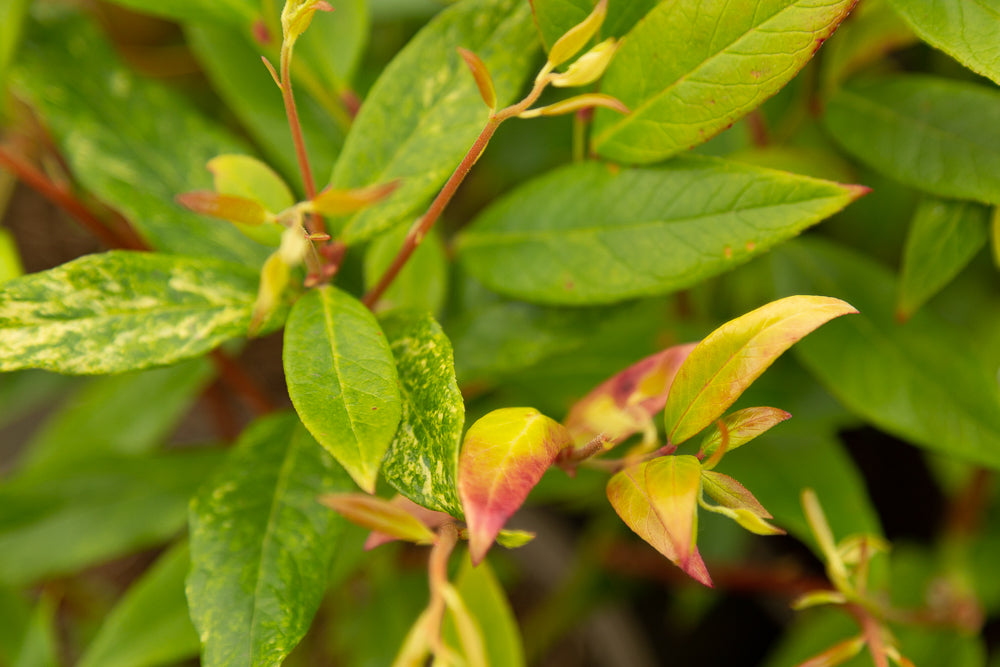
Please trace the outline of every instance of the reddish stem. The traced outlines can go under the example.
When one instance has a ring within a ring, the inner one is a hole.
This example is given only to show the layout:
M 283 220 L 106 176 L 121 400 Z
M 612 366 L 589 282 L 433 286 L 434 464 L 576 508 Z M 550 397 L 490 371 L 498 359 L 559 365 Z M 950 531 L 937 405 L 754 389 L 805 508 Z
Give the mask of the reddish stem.
M 221 377 L 235 392 L 243 396 L 258 415 L 267 414 L 276 410 L 276 406 L 268 396 L 259 388 L 255 382 L 238 363 L 219 349 L 215 349 L 210 353 L 210 357 Z
M 287 46 L 282 48 L 280 65 L 281 69 L 281 87 L 283 99 L 299 167 L 302 176 L 304 189 L 307 199 L 312 200 L 316 195 L 316 188 L 305 144 L 296 104 L 294 98 L 290 68 L 292 48 Z M 325 224 L 320 216 L 309 215 L 309 232 L 314 233 L 326 233 Z

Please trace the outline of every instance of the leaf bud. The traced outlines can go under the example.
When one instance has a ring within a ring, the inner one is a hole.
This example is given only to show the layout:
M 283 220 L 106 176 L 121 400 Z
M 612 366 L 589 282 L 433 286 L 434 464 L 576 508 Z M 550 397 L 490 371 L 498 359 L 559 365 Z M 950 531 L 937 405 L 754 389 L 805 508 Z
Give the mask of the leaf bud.
M 309 26 L 316 11 L 333 12 L 333 7 L 324 0 L 287 0 L 281 15 L 282 28 L 285 39 L 292 44 Z
M 551 84 L 556 87 L 571 87 L 584 86 L 592 83 L 602 76 L 614 56 L 619 44 L 614 38 L 608 38 L 595 46 L 569 66 L 565 73 L 551 76 Z
M 573 97 L 547 106 L 529 110 L 521 113 L 518 117 L 525 119 L 543 116 L 550 116 L 563 115 L 598 106 L 608 108 L 623 114 L 629 114 L 629 109 L 619 100 L 609 95 L 597 93 L 590 93 Z
M 284 230 L 281 237 L 280 246 L 278 252 L 281 256 L 284 262 L 289 266 L 295 266 L 301 263 L 305 258 L 310 246 L 310 242 L 304 230 L 298 225 L 294 225 Z
M 490 110 L 494 110 L 497 105 L 497 99 L 494 84 L 491 75 L 482 60 L 473 52 L 460 47 L 456 50 L 463 59 L 470 70 L 473 76 L 483 100 Z
M 592 11 L 585 19 L 561 36 L 553 45 L 549 52 L 548 62 L 546 68 L 549 70 L 567 61 L 579 52 L 599 30 L 604 21 L 607 11 L 607 0 L 600 0 Z
M 281 303 L 281 296 L 290 281 L 290 268 L 283 259 L 280 250 L 271 254 L 265 262 L 262 269 L 257 298 L 254 304 L 248 332 L 251 336 L 255 335 Z

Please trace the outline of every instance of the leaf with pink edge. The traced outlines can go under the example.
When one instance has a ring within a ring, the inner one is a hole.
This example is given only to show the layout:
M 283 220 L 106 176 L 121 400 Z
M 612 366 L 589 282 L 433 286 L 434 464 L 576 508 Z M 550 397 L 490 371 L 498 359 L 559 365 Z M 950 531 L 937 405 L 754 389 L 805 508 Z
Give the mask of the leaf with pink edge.
M 339 493 L 320 496 L 319 502 L 331 508 L 353 523 L 393 538 L 421 544 L 431 544 L 434 539 L 434 534 L 421 520 L 399 505 L 379 497 L 358 493 Z
M 737 448 L 749 442 L 776 425 L 793 417 L 789 412 L 771 407 L 751 407 L 734 412 L 724 417 L 721 421 L 724 429 L 716 425 L 703 440 L 699 452 L 699 458 L 705 461 L 714 455 L 724 440 L 727 452 Z M 710 469 L 715 466 L 706 466 Z

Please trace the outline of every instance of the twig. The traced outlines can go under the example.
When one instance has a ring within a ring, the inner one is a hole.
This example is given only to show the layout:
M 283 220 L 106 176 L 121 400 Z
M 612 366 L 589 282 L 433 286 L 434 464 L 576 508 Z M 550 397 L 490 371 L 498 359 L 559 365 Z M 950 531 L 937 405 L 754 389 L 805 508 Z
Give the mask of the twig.
M 223 380 L 237 393 L 243 396 L 258 415 L 267 414 L 276 410 L 277 406 L 273 402 L 260 388 L 256 383 L 236 361 L 219 349 L 215 349 L 210 354 L 212 361 Z

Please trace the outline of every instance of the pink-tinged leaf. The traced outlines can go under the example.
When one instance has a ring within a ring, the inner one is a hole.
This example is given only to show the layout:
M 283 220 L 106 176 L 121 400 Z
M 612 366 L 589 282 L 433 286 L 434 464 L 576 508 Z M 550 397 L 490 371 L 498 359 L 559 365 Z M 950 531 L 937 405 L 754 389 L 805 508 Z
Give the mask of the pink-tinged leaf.
M 488 108 L 492 110 L 496 108 L 497 104 L 497 99 L 494 84 L 491 75 L 483 62 L 475 53 L 466 49 L 460 47 L 456 50 L 463 59 L 471 72 L 479 90 L 481 97 Z
M 700 493 L 700 463 L 694 456 L 666 456 L 628 468 L 616 474 L 608 483 L 607 494 L 610 502 L 622 520 L 637 534 L 700 583 L 710 587 L 712 583 L 695 543 L 697 524 L 697 500 Z
M 819 296 L 792 296 L 775 301 L 722 325 L 697 345 L 677 373 L 666 402 L 665 419 L 669 443 L 677 446 L 713 422 L 789 347 L 827 321 L 845 314 L 858 312 L 850 304 L 835 298 Z
M 329 187 L 320 192 L 311 202 L 312 211 L 325 215 L 337 216 L 355 212 L 376 204 L 392 194 L 400 186 L 400 181 L 396 180 L 390 182 L 373 186 L 348 190 L 342 190 Z
M 562 449 L 571 444 L 571 437 L 565 427 L 532 408 L 506 408 L 491 412 L 474 423 L 466 434 L 459 460 L 458 487 L 469 531 L 470 555 L 477 565 L 483 558 L 507 520 L 520 506 Z
M 553 116 L 564 115 L 596 107 L 608 108 L 622 114 L 630 113 L 628 107 L 618 99 L 608 95 L 599 93 L 588 93 L 573 97 L 542 107 L 531 109 L 518 114 L 518 118 L 527 119 L 542 116 Z
M 269 221 L 268 211 L 258 202 L 248 198 L 238 196 L 221 194 L 210 191 L 195 191 L 181 194 L 175 198 L 178 203 L 192 211 L 200 214 L 248 225 L 260 225 Z
M 366 494 L 347 493 L 322 495 L 318 501 L 335 510 L 351 522 L 374 531 L 388 535 L 394 538 L 420 544 L 431 544 L 435 538 L 434 533 L 417 518 L 405 509 L 387 500 Z
M 749 442 L 779 423 L 791 418 L 791 414 L 783 410 L 770 407 L 753 407 L 737 411 L 721 419 L 724 429 L 717 426 L 703 439 L 698 457 L 704 461 L 712 456 L 718 449 L 725 438 L 727 452 L 737 448 Z
M 641 360 L 600 384 L 572 407 L 565 423 L 577 445 L 582 445 L 602 433 L 612 443 L 617 443 L 634 434 L 643 431 L 650 423 L 654 415 L 663 409 L 672 382 L 679 368 L 696 344 L 692 343 L 672 347 Z
M 397 493 L 388 503 L 401 509 L 411 515 L 431 531 L 455 519 L 446 513 L 428 509 Z M 366 551 L 401 538 L 384 532 L 374 531 L 369 534 L 364 545 Z

